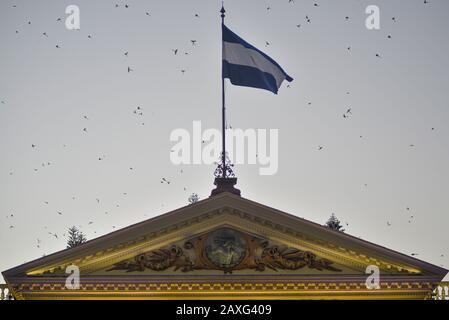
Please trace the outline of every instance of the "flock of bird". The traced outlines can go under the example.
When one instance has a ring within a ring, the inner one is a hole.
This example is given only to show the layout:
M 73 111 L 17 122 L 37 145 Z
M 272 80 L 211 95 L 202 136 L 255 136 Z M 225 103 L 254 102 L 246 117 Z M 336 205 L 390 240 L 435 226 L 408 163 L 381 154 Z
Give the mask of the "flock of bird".
M 181 49 L 177 47 L 167 49 L 173 56 L 177 56 L 181 55 L 188 56 L 199 44 L 196 39 L 189 39 L 190 47 L 191 50 Z M 303 24 L 312 24 L 312 14 L 304 14 L 304 22 L 297 23 L 293 26 L 299 30 L 303 29 Z M 353 116 L 353 107 L 347 106 L 342 114 L 343 119 L 350 120 Z M 143 107 L 137 106 L 131 111 L 133 115 L 138 118 L 143 118 L 144 112 Z M 47 230 L 47 226 L 43 226 L 49 236 L 55 239 L 65 238 L 65 233 L 59 234 Z M 10 230 L 15 228 L 14 222 L 15 216 L 13 212 L 5 216 L 8 221 Z M 413 223 L 415 218 L 411 213 L 411 208 L 406 206 L 407 219 L 408 223 Z M 173 180 L 166 177 L 160 177 L 160 184 L 171 185 Z M 113 6 L 118 9 L 130 9 L 130 4 L 114 4 Z M 130 74 L 134 72 L 135 68 L 130 64 L 126 66 L 126 73 Z M 51 39 L 51 33 L 47 31 L 42 31 L 40 36 Z M 43 168 L 53 165 L 51 161 L 41 162 L 40 166 Z M 42 248 L 42 240 L 38 237 L 35 244 L 37 248 Z M 82 128 L 82 134 L 89 134 L 88 124 Z M 63 216 L 65 211 L 59 210 L 55 210 L 54 214 L 57 216 Z M 54 44 L 56 50 L 63 50 L 63 44 L 58 43 Z M 128 51 L 120 53 L 127 59 L 133 54 Z M 323 145 L 317 146 L 317 151 L 323 152 L 327 149 Z M 105 161 L 107 156 L 103 154 L 98 156 L 98 161 Z M 342 17 L 343 22 L 347 22 L 351 21 L 351 16 Z M 87 123 L 91 118 L 87 115 L 82 115 L 83 120 Z M 376 58 L 383 59 L 382 53 L 378 52 L 374 54 Z M 35 150 L 39 149 L 37 143 L 32 143 L 31 148 Z M 0 100 L 0 104 L 4 106 L 8 104 L 6 99 Z M 58 23 L 63 23 L 64 19 L 59 17 L 54 20 Z M 87 40 L 94 40 L 94 35 L 88 33 Z M 193 19 L 200 19 L 199 13 L 193 13 Z M 391 17 L 391 21 L 396 23 L 400 20 L 396 17 Z M 314 8 L 322 7 L 317 2 L 312 4 Z M 182 74 L 186 74 L 186 69 L 183 68 L 178 71 Z M 388 220 L 385 225 L 390 228 L 393 224 Z M 150 11 L 144 11 L 145 16 L 151 17 Z M 352 52 L 352 46 L 347 46 L 346 49 L 348 52 Z M 265 41 L 265 48 L 271 45 L 270 41 Z M 272 11 L 272 6 L 266 6 L 266 11 Z M 389 39 L 393 39 L 392 33 L 385 36 Z M 288 0 L 288 3 L 293 5 L 296 2 L 293 0 Z M 26 25 L 32 26 L 32 21 L 26 21 Z M 136 169 L 132 166 L 128 166 L 130 171 L 134 171 Z M 51 204 L 47 201 L 42 201 L 47 207 Z M 100 204 L 100 199 L 95 197 L 96 204 Z M 18 29 L 14 30 L 17 35 L 22 32 Z M 308 107 L 312 107 L 312 101 L 307 102 Z M 92 225 L 95 221 L 88 221 L 87 225 Z M 417 256 L 419 253 L 412 252 L 411 256 Z M 139 125 L 145 125 L 145 122 L 139 121 Z M 13 8 L 18 9 L 18 5 L 12 5 Z M 128 195 L 127 191 L 122 193 L 123 196 Z M 108 215 L 110 211 L 104 211 L 104 214 Z M 429 1 L 424 0 L 424 4 L 429 4 Z M 187 187 L 183 187 L 183 191 L 187 191 Z M 33 170 L 37 171 L 39 170 L 36 166 Z M 72 200 L 77 200 L 77 197 L 72 197 Z M 13 175 L 13 170 L 8 174 Z M 346 95 L 350 95 L 350 92 L 346 92 Z M 431 131 L 436 130 L 432 126 Z M 409 147 L 415 147 L 412 143 Z M 117 204 L 114 206 L 118 207 L 121 205 Z M 180 170 L 181 175 L 184 170 Z M 365 188 L 369 185 L 365 183 Z M 344 223 L 349 226 L 348 222 Z M 116 228 L 115 224 L 112 229 Z M 290 88 L 289 84 L 286 88 Z M 442 253 L 441 257 L 445 257 Z

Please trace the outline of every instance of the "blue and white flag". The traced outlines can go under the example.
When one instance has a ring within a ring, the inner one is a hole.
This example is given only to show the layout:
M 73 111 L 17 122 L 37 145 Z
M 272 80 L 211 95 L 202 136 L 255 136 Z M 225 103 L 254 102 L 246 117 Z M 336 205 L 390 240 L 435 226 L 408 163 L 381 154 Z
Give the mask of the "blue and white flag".
M 267 55 L 242 39 L 222 24 L 223 46 L 223 54 L 222 77 L 230 79 L 233 85 L 265 89 L 277 94 L 279 88 L 285 79 L 290 82 L 294 80 L 282 69 L 280 65 Z

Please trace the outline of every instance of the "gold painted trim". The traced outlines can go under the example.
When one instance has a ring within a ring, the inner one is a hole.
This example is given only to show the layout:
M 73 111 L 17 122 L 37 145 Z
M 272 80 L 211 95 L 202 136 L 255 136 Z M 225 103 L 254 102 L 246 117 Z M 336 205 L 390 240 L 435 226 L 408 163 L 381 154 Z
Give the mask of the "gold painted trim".
M 237 300 L 264 299 L 268 300 L 281 299 L 424 299 L 432 287 L 430 283 L 419 284 L 413 283 L 400 283 L 383 284 L 380 290 L 368 290 L 364 283 L 326 284 L 320 283 L 312 283 L 306 284 L 302 283 L 276 284 L 255 283 L 251 284 L 245 283 L 237 283 L 187 284 L 163 284 L 103 285 L 87 285 L 81 286 L 80 290 L 68 290 L 62 285 L 22 285 L 20 289 L 23 298 L 28 299 L 156 299 L 204 299 Z

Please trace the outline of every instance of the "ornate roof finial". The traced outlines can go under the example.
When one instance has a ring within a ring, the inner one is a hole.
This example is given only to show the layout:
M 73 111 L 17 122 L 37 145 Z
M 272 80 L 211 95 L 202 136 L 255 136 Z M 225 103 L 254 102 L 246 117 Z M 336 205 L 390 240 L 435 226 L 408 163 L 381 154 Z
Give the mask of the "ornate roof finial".
M 216 188 L 212 190 L 211 195 L 212 196 L 225 192 L 229 192 L 236 195 L 240 196 L 241 194 L 240 190 L 234 187 L 237 182 L 237 178 L 236 178 L 232 168 L 234 167 L 227 154 L 227 152 L 224 158 L 223 155 L 220 155 L 220 160 L 225 159 L 224 163 L 221 161 L 217 162 L 217 167 L 214 173 L 215 178 L 214 183 L 216 186 Z
M 225 160 L 224 164 L 222 161 L 214 163 L 218 166 L 217 167 L 214 172 L 214 174 L 215 178 L 224 177 L 235 178 L 235 175 L 232 168 L 234 167 L 228 156 L 227 151 L 225 156 L 224 158 L 222 154 L 220 157 L 220 161 L 222 158 L 222 156 Z

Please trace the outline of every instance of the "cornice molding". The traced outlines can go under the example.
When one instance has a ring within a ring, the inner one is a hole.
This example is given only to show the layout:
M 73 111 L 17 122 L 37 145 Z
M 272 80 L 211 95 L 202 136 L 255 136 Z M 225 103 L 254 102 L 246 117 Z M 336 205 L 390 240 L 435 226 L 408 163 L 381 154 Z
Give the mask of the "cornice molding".
M 393 283 L 381 284 L 381 288 L 377 290 L 368 290 L 364 283 L 357 282 L 347 283 L 322 283 L 315 283 L 196 283 L 166 283 L 150 284 L 146 283 L 138 284 L 91 284 L 81 285 L 80 290 L 67 290 L 63 284 L 41 284 L 21 285 L 17 294 L 17 298 L 36 299 L 106 299 L 110 298 L 121 299 L 129 298 L 134 299 L 138 298 L 145 299 L 177 299 L 181 298 L 206 299 L 212 299 L 216 298 L 227 299 L 274 299 L 278 298 L 289 299 L 313 298 L 330 299 L 423 299 L 433 287 L 431 283 Z

